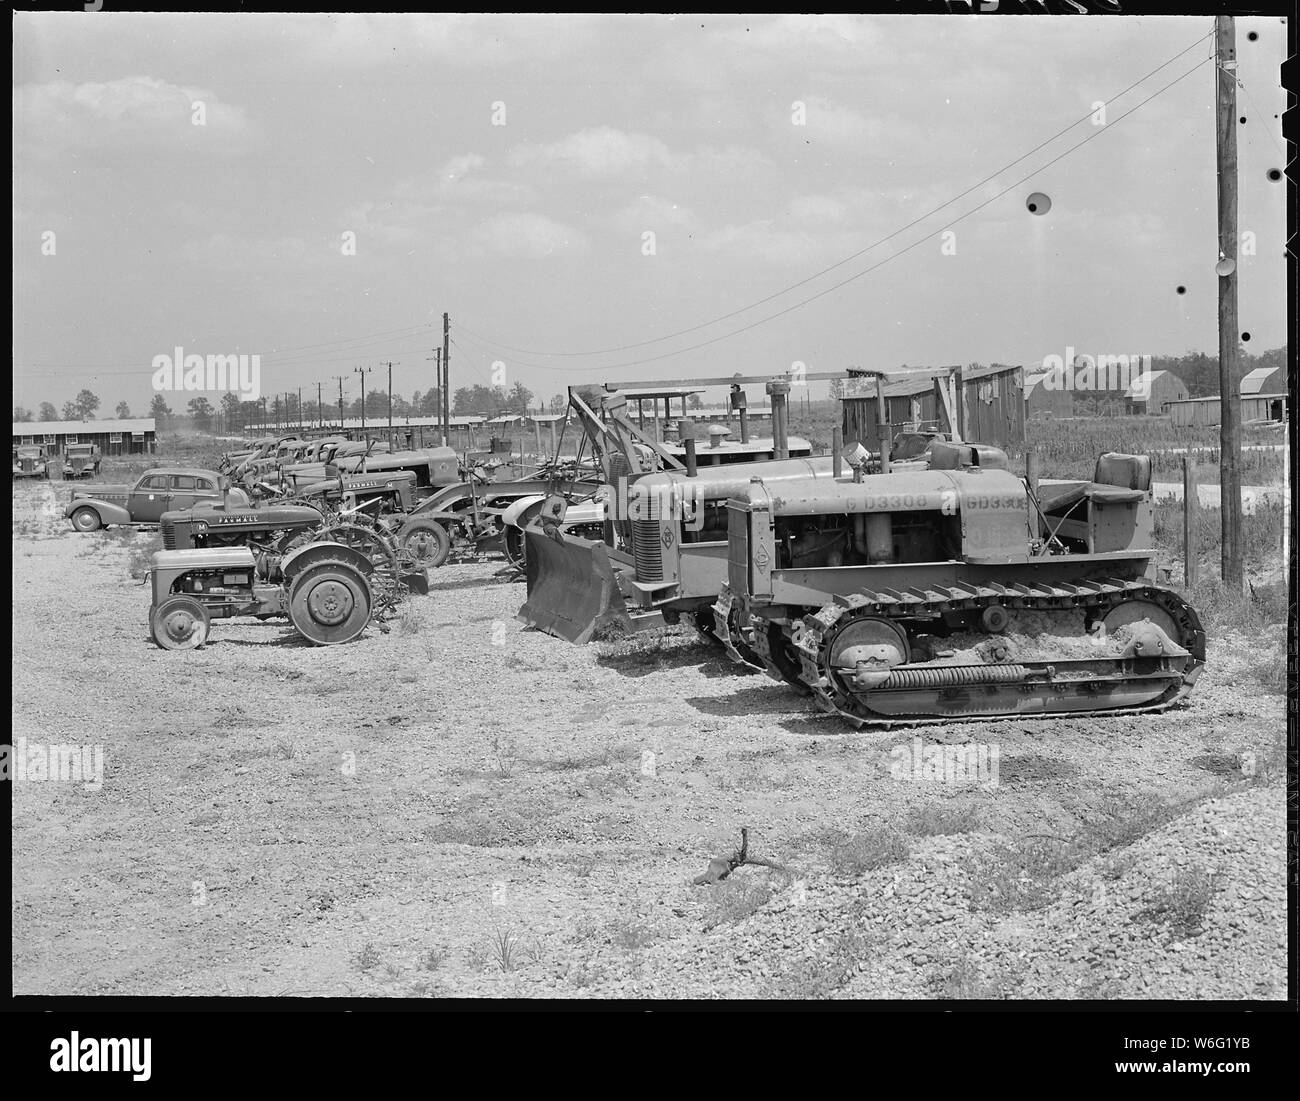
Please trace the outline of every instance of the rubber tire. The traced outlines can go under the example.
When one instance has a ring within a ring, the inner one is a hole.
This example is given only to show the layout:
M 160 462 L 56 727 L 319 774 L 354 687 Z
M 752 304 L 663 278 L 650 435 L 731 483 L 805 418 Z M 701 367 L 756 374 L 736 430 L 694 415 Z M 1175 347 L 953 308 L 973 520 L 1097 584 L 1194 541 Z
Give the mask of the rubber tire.
M 506 524 L 502 537 L 502 543 L 503 551 L 508 562 L 522 573 L 526 570 L 526 537 L 521 528 Z
M 451 550 L 451 537 L 445 526 L 435 520 L 414 518 L 402 526 L 397 535 L 398 546 L 401 557 L 418 567 L 431 568 L 438 568 L 446 562 Z M 432 547 L 419 557 L 408 552 L 408 541 L 419 532 L 423 532 Z
M 74 530 L 85 533 L 89 533 L 99 530 L 104 526 L 99 515 L 92 507 L 81 507 L 74 511 L 70 519 Z M 88 523 L 79 523 L 79 518 L 89 517 Z
M 185 650 L 199 648 L 207 642 L 210 630 L 210 619 L 206 608 L 194 598 L 182 595 L 169 597 L 152 610 L 150 617 L 151 634 L 156 644 L 161 648 L 169 650 Z M 162 622 L 169 615 L 178 611 L 188 612 L 194 620 L 194 630 L 185 640 L 175 640 L 168 637 L 161 629 Z
M 337 645 L 353 641 L 360 636 L 370 621 L 374 605 L 374 597 L 365 576 L 349 564 L 330 560 L 325 560 L 309 566 L 296 576 L 289 590 L 289 618 L 298 633 L 314 645 Z M 307 591 L 327 581 L 343 585 L 349 590 L 354 606 L 342 623 L 320 627 L 313 622 L 307 605 Z M 332 627 L 339 631 L 338 637 L 328 639 L 321 636 Z

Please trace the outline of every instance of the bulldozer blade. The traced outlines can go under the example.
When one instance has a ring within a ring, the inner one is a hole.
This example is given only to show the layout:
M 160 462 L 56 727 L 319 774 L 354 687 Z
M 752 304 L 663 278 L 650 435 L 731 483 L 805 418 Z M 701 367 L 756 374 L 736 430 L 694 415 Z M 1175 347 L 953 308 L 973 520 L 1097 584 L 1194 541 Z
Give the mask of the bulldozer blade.
M 608 556 L 605 543 L 557 533 L 552 537 L 534 522 L 525 529 L 528 598 L 516 618 L 531 627 L 578 645 L 588 642 L 597 628 L 616 625 L 631 633 L 632 626 L 614 568 Z

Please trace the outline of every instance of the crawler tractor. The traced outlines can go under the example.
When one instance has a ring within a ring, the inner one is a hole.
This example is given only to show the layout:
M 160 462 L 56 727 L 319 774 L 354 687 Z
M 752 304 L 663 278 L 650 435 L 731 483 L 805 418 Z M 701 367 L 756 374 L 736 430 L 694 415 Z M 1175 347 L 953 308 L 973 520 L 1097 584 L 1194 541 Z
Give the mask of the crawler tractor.
M 1188 694 L 1205 663 L 1205 637 L 1197 613 L 1177 593 L 1156 580 L 1149 457 L 1113 454 L 1100 457 L 1092 481 L 1041 483 L 1016 477 L 998 450 L 939 442 L 930 445 L 930 469 L 774 484 L 759 472 L 729 504 L 728 581 L 714 606 L 715 627 L 736 661 L 746 641 L 771 675 L 812 694 L 818 705 L 857 726 L 1031 715 L 1108 714 L 1163 710 Z
M 603 489 L 604 538 L 584 538 L 598 512 L 589 501 L 578 504 L 577 524 L 571 524 L 565 500 L 557 496 L 535 506 L 532 514 L 512 519 L 523 528 L 528 597 L 517 617 L 525 624 L 577 644 L 586 643 L 601 626 L 630 632 L 679 622 L 684 614 L 707 637 L 714 637 L 713 605 L 727 578 L 727 502 L 760 476 L 772 487 L 801 486 L 834 476 L 835 457 L 790 457 L 789 446 L 807 452 L 806 442 L 787 436 L 784 389 L 773 388 L 774 440 L 744 442 L 751 452 L 731 452 L 728 461 L 711 462 L 712 452 L 721 448 L 707 445 L 696 451 L 696 438 L 688 433 L 680 448 L 668 449 L 640 434 L 625 413 L 626 398 L 618 393 L 604 400 L 602 419 L 572 390 L 569 401 L 598 457 L 607 484 Z M 761 668 L 758 657 L 741 645 L 751 664 Z M 760 455 L 759 461 L 738 461 L 748 454 Z M 927 463 L 920 458 L 912 465 L 923 468 Z
M 192 649 L 206 644 L 212 619 L 251 616 L 269 618 L 284 615 L 307 640 L 320 646 L 350 642 L 361 634 L 375 612 L 375 597 L 370 582 L 374 566 L 365 554 L 340 542 L 313 542 L 285 556 L 256 556 L 248 546 L 229 546 L 187 550 L 165 550 L 154 553 L 151 568 L 152 602 L 150 621 L 152 636 L 160 648 L 176 650 Z

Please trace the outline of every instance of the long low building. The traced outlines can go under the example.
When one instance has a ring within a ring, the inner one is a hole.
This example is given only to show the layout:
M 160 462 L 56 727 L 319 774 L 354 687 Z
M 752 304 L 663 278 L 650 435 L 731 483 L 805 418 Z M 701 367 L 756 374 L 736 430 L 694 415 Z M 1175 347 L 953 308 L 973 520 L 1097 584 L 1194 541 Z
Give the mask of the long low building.
M 398 439 L 417 447 L 432 446 L 440 439 L 441 419 L 433 416 L 405 417 L 393 416 L 393 433 Z M 449 424 L 451 446 L 476 446 L 475 433 L 486 425 L 486 418 L 479 416 L 451 416 Z M 358 439 L 364 427 L 360 417 L 346 417 L 342 422 L 336 417 L 321 426 L 312 421 L 306 422 L 300 430 L 313 436 L 335 432 Z M 279 425 L 273 420 L 246 423 L 242 431 L 245 438 L 275 435 L 288 435 L 300 429 L 297 423 L 281 421 Z M 376 439 L 387 438 L 388 420 L 385 415 L 369 416 L 365 419 L 364 429 L 367 435 Z
M 1169 414 L 1175 427 L 1201 426 L 1213 426 L 1221 423 L 1221 404 L 1220 395 L 1169 402 L 1165 406 L 1165 412 Z M 1261 393 L 1241 396 L 1241 423 L 1253 421 L 1285 421 L 1289 416 L 1289 395 L 1285 393 Z
M 43 444 L 61 454 L 65 452 L 67 445 L 89 443 L 98 446 L 102 455 L 152 454 L 156 449 L 155 418 L 131 418 L 118 420 L 86 421 L 37 421 L 13 423 L 13 446 Z

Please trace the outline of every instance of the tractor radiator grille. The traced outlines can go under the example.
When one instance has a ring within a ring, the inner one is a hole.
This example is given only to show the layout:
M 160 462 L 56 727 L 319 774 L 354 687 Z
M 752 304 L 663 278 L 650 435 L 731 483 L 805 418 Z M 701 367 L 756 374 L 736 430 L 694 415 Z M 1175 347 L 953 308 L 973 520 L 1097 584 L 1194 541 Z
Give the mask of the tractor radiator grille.
M 659 581 L 663 579 L 662 547 L 658 522 L 653 520 L 635 520 L 631 522 L 633 549 L 636 568 L 637 579 L 644 582 L 651 581 Z
M 164 549 L 172 550 L 176 549 L 176 542 L 174 525 L 170 523 L 162 524 L 162 537 Z

